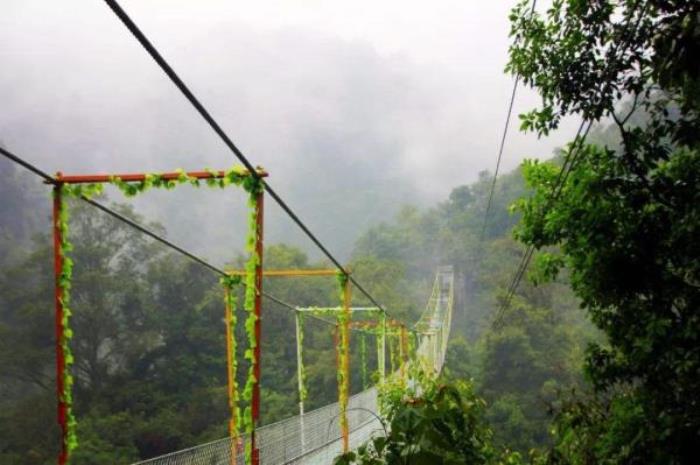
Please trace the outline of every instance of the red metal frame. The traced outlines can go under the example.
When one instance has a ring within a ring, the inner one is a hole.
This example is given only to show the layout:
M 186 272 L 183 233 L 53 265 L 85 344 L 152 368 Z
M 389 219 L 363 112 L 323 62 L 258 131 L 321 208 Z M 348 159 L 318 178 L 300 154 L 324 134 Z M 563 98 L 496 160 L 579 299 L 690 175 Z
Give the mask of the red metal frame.
M 53 211 L 53 226 L 54 264 L 55 293 L 54 297 L 55 305 L 55 333 L 56 369 L 57 415 L 57 420 L 61 433 L 61 444 L 58 459 L 58 465 L 66 465 L 68 458 L 68 452 L 66 448 L 67 432 L 67 407 L 63 398 L 65 359 L 62 343 L 64 336 L 62 291 L 60 280 L 63 273 L 63 258 L 60 252 L 62 240 L 62 233 L 60 225 L 60 220 L 62 211 L 61 172 L 55 176 L 59 182 L 54 186 Z
M 256 233 L 255 252 L 258 258 L 255 273 L 255 283 L 256 291 L 254 312 L 256 316 L 255 329 L 255 334 L 257 343 L 254 350 L 253 365 L 253 370 L 255 378 L 255 382 L 253 386 L 252 403 L 253 429 L 251 435 L 251 439 L 252 461 L 253 465 L 259 465 L 260 460 L 259 451 L 256 446 L 256 441 L 255 428 L 259 420 L 260 408 L 261 355 L 261 333 L 262 301 L 263 269 L 263 219 L 264 209 L 263 200 L 264 196 L 262 192 L 258 194 L 256 201 Z
M 232 325 L 232 308 L 230 304 L 231 292 L 229 286 L 224 286 L 225 302 L 226 345 L 227 373 L 227 386 L 228 406 L 231 413 L 228 427 L 229 437 L 233 440 L 230 445 L 230 465 L 237 465 L 238 443 L 239 436 L 234 434 L 234 430 L 237 428 L 236 417 L 234 409 L 238 408 L 237 402 L 238 400 L 235 396 L 235 374 L 233 370 L 233 361 L 234 355 L 231 342 L 234 336 Z
M 349 451 L 349 433 L 347 415 L 347 407 L 350 394 L 350 324 L 352 314 L 350 309 L 351 301 L 351 293 L 350 280 L 346 279 L 344 283 L 343 296 L 343 311 L 344 315 L 342 332 L 340 344 L 344 344 L 343 350 L 345 354 L 343 366 L 343 386 L 340 388 L 345 391 L 344 402 L 344 417 L 341 423 L 342 428 L 343 452 L 346 453 Z
M 69 184 L 94 183 L 110 183 L 115 177 L 125 182 L 140 182 L 146 180 L 147 173 L 122 173 L 120 174 L 105 174 L 83 175 L 69 175 L 60 177 L 61 182 Z M 216 179 L 225 177 L 226 172 L 222 170 L 209 172 L 207 171 L 200 171 L 184 172 L 189 177 L 200 179 Z M 184 173 L 182 172 L 167 172 L 158 174 L 163 180 L 176 180 Z M 260 170 L 256 173 L 261 177 L 267 177 L 268 173 L 264 171 Z M 245 175 L 248 171 L 243 171 L 241 175 Z
M 60 246 L 62 242 L 62 234 L 60 226 L 60 219 L 63 207 L 61 188 L 62 184 L 108 183 L 117 178 L 124 182 L 141 182 L 146 180 L 147 173 L 96 174 L 92 175 L 71 175 L 65 176 L 57 172 L 54 185 L 53 220 L 55 299 L 56 374 L 56 384 L 58 403 L 57 416 L 61 431 L 61 448 L 58 459 L 58 465 L 65 465 L 68 461 L 68 452 L 65 447 L 67 432 L 67 407 L 63 399 L 65 359 L 62 343 L 64 337 L 62 291 L 59 281 L 63 271 L 63 258 L 60 253 Z M 255 249 L 258 259 L 255 271 L 255 280 L 256 292 L 254 312 L 256 316 L 255 331 L 257 344 L 254 350 L 253 372 L 256 379 L 253 389 L 251 404 L 253 419 L 253 431 L 251 435 L 252 459 L 253 465 L 259 465 L 259 451 L 255 446 L 255 427 L 259 419 L 260 412 L 261 344 L 262 292 L 263 278 L 263 210 L 264 192 L 260 191 L 256 199 L 256 228 Z M 184 172 L 188 177 L 199 179 L 219 179 L 226 176 L 226 171 L 200 171 Z M 164 180 L 178 180 L 183 172 L 157 173 Z M 267 177 L 268 173 L 259 169 L 256 174 L 260 177 Z M 248 171 L 244 171 L 240 174 L 245 175 Z

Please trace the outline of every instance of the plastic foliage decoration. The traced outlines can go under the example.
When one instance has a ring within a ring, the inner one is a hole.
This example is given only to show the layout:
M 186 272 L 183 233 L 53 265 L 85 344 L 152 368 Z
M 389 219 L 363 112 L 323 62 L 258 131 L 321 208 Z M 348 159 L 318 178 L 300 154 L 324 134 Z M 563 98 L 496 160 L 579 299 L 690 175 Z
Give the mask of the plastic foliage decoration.
M 74 263 L 69 254 L 73 247 L 69 240 L 69 215 L 65 198 L 71 197 L 88 199 L 103 192 L 103 183 L 71 184 L 59 183 L 61 194 L 61 203 L 58 225 L 61 235 L 58 252 L 62 260 L 62 271 L 57 283 L 61 293 L 63 338 L 60 342 L 64 355 L 63 390 L 59 395 L 66 408 L 66 432 L 64 447 L 68 456 L 78 445 L 76 430 L 77 424 L 73 411 L 72 389 L 74 384 L 72 373 L 74 358 L 70 344 L 73 334 L 70 324 L 72 313 L 70 309 L 70 298 L 72 271 Z M 206 169 L 213 177 L 205 180 L 206 186 L 222 188 L 232 185 L 243 187 L 248 194 L 249 224 L 245 250 L 250 254 L 246 264 L 245 293 L 244 309 L 248 314 L 245 324 L 249 346 L 244 356 L 252 362 L 254 349 L 258 346 L 255 331 L 256 316 L 254 312 L 256 292 L 255 269 L 261 260 L 255 249 L 257 234 L 258 196 L 264 190 L 261 178 L 251 175 L 244 167 L 236 166 L 223 172 Z M 127 182 L 116 176 L 110 177 L 109 183 L 115 186 L 127 197 L 133 197 L 152 188 L 172 189 L 181 184 L 189 184 L 197 188 L 203 183 L 199 178 L 189 176 L 183 169 L 176 169 L 179 176 L 175 179 L 165 179 L 161 174 L 146 174 L 141 182 Z M 251 362 L 242 398 L 251 404 L 253 387 L 257 383 Z M 247 433 L 252 432 L 253 426 L 252 410 L 248 404 L 243 417 L 243 426 Z M 249 443 L 246 448 L 246 461 L 250 464 L 251 452 Z M 232 395 L 237 401 L 239 397 L 237 392 Z M 233 281 L 226 281 L 225 285 L 229 286 Z M 231 323 L 235 325 L 235 314 Z M 232 411 L 238 412 L 236 406 Z M 230 313 L 234 314 L 233 306 Z M 239 413 L 233 414 L 240 417 Z
M 300 351 L 303 350 L 304 332 L 304 326 L 305 322 L 304 317 L 306 312 L 316 317 L 332 316 L 337 319 L 339 313 L 336 308 L 315 307 L 311 307 L 302 312 L 297 312 L 297 320 L 299 327 L 299 338 L 298 343 Z M 306 369 L 303 363 L 303 357 L 301 357 L 299 371 L 301 375 L 300 389 L 299 396 L 300 402 L 304 402 L 308 396 L 308 390 L 306 386 L 307 375 L 306 374 Z
M 364 390 L 368 389 L 367 368 L 367 351 L 366 336 L 363 331 L 360 335 L 360 348 L 361 370 L 361 377 L 363 389 Z
M 386 316 L 382 311 L 381 319 L 378 323 L 375 328 L 376 341 L 377 347 L 377 360 L 378 370 L 380 375 L 386 371 L 386 366 L 381 366 L 382 362 L 386 365 L 385 352 L 386 354 L 386 341 L 385 337 L 386 329 Z
M 63 449 L 69 458 L 71 452 L 78 446 L 76 431 L 77 423 L 73 411 L 72 389 L 74 382 L 72 374 L 72 366 L 74 362 L 74 357 L 71 350 L 70 342 L 73 337 L 73 332 L 70 326 L 72 312 L 70 308 L 71 286 L 73 262 L 69 255 L 73 248 L 68 236 L 68 229 L 69 215 L 64 195 L 60 195 L 60 201 L 59 214 L 56 225 L 60 232 L 60 241 L 58 245 L 58 252 L 62 262 L 62 269 L 58 279 L 57 285 L 60 290 L 60 302 L 62 310 L 62 337 L 58 342 L 62 349 L 64 360 L 62 377 L 63 381 L 62 390 L 59 394 L 59 401 L 65 405 L 65 421 L 66 429 L 64 438 Z M 60 186 L 62 193 L 64 186 Z
M 342 431 L 347 431 L 348 427 L 347 414 L 347 407 L 349 395 L 348 381 L 346 378 L 346 369 L 349 363 L 349 339 L 350 337 L 348 328 L 350 316 L 347 307 L 349 299 L 348 293 L 348 275 L 343 272 L 338 272 L 337 278 L 342 311 L 338 313 L 338 322 L 340 330 L 340 338 L 337 350 L 338 354 L 337 376 L 339 395 L 339 415 Z
M 255 367 L 254 363 L 255 353 L 258 343 L 255 328 L 258 317 L 255 313 L 255 302 L 258 291 L 256 284 L 256 268 L 261 262 L 261 258 L 258 254 L 256 248 L 258 237 L 258 216 L 259 212 L 258 197 L 262 191 L 263 185 L 258 179 L 252 184 L 249 179 L 243 179 L 244 187 L 249 194 L 248 204 L 250 209 L 248 231 L 246 242 L 246 247 L 249 257 L 245 265 L 245 284 L 244 309 L 247 314 L 245 325 L 245 331 L 247 336 L 248 346 L 243 357 L 249 361 L 247 376 L 242 397 L 247 403 L 243 415 L 242 422 L 245 432 L 250 435 L 254 428 L 254 421 L 252 407 L 253 390 L 258 381 L 255 376 Z M 249 440 L 246 444 L 245 455 L 246 463 L 252 463 L 252 445 Z
M 410 361 L 415 362 L 417 361 L 417 336 L 416 331 L 412 330 L 408 332 L 408 352 L 409 352 L 408 356 Z
M 58 245 L 58 253 L 61 258 L 61 273 L 58 279 L 57 285 L 60 290 L 62 314 L 61 327 L 62 336 L 59 342 L 62 350 L 64 363 L 62 376 L 63 380 L 62 392 L 59 393 L 59 399 L 65 406 L 65 421 L 66 429 L 63 447 L 67 457 L 78 447 L 77 428 L 77 422 L 73 410 L 73 393 L 74 379 L 71 368 L 74 364 L 74 357 L 71 346 L 74 333 L 70 325 L 72 313 L 71 304 L 72 273 L 74 262 L 70 256 L 73 247 L 69 237 L 69 221 L 70 215 L 66 199 L 68 197 L 84 197 L 89 198 L 102 192 L 103 188 L 101 184 L 72 185 L 60 184 L 60 197 L 59 216 L 57 220 L 57 226 L 60 232 L 60 241 Z
M 237 352 L 237 344 L 235 334 L 235 330 L 237 326 L 236 305 L 237 298 L 235 292 L 235 287 L 241 284 L 241 276 L 225 276 L 220 279 L 220 283 L 224 287 L 225 293 L 224 299 L 226 312 L 225 319 L 227 326 L 226 336 L 227 360 L 228 365 L 227 369 L 228 383 L 228 405 L 230 413 L 229 428 L 229 434 L 232 439 L 237 440 L 239 436 L 240 415 L 239 400 L 237 377 L 237 371 L 238 365 L 236 356 Z
M 398 349 L 397 347 L 398 343 L 398 339 L 394 331 L 389 331 L 387 335 L 389 336 L 388 338 L 390 370 L 392 373 L 395 372 L 398 366 Z
M 300 378 L 299 383 L 299 401 L 304 402 L 308 396 L 308 391 L 306 385 L 307 376 L 305 367 L 303 363 L 303 357 L 299 357 L 298 364 L 299 362 L 299 374 Z M 297 342 L 300 355 L 303 349 L 304 333 L 304 317 L 303 312 L 296 311 L 296 315 L 298 327 L 298 338 Z

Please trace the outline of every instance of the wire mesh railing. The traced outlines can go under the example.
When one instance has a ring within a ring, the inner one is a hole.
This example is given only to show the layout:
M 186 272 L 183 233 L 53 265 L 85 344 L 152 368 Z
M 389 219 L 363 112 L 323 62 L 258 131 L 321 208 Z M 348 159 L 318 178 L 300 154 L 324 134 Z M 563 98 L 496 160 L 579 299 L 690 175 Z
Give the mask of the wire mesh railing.
M 256 429 L 256 441 L 260 456 L 260 463 L 264 465 L 286 465 L 290 464 L 325 465 L 331 464 L 334 458 L 342 453 L 342 438 L 338 417 L 341 413 L 338 402 Z M 451 267 L 439 267 L 431 295 L 425 310 L 415 328 L 419 336 L 419 344 L 416 351 L 417 358 L 424 368 L 436 374 L 442 370 L 451 326 L 454 300 L 454 273 Z M 245 445 L 248 439 L 246 435 L 242 435 L 237 439 L 226 438 L 139 462 L 132 465 L 245 465 Z M 349 440 L 350 449 L 356 448 L 375 436 L 385 434 L 384 427 L 378 415 L 378 390 L 374 387 L 350 397 L 347 412 L 350 435 Z M 398 370 L 393 376 L 399 376 Z
M 452 266 L 444 266 L 438 268 L 431 295 L 426 309 L 414 328 L 419 336 L 419 344 L 416 352 L 418 360 L 425 371 L 440 373 L 444 364 L 451 325 L 454 302 L 454 272 Z
M 335 456 L 341 453 L 341 435 L 338 419 L 340 405 L 336 402 L 306 413 L 302 416 L 296 416 L 258 428 L 256 434 L 257 445 L 260 450 L 260 463 L 272 465 L 299 463 L 330 463 Z M 245 445 L 248 438 L 242 434 L 237 440 L 226 438 L 139 462 L 133 465 L 228 465 L 245 463 Z M 381 428 L 381 424 L 376 416 L 377 408 L 377 388 L 370 388 L 349 398 L 348 419 L 351 435 L 351 447 L 361 444 L 360 439 L 369 437 L 371 432 Z

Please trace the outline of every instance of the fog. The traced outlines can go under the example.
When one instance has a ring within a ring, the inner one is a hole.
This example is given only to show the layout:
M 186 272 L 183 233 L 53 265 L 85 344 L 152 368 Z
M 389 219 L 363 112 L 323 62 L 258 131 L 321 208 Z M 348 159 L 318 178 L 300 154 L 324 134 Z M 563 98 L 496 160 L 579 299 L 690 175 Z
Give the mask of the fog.
M 481 170 L 493 170 L 513 79 L 503 74 L 509 41 L 507 14 L 513 2 L 445 1 L 426 2 L 317 1 L 229 2 L 128 1 L 122 5 L 252 162 L 270 171 L 269 181 L 329 247 L 345 259 L 356 237 L 370 224 L 389 219 L 403 204 L 430 205 L 445 198 L 452 188 L 475 180 Z M 8 148 L 48 171 L 70 173 L 151 171 L 229 167 L 237 161 L 102 1 L 4 0 L 0 24 L 0 140 Z M 147 218 L 164 223 L 176 241 L 217 262 L 230 255 L 228 237 L 243 234 L 242 202 L 232 193 L 183 193 L 148 196 L 136 203 Z M 569 121 L 547 141 L 512 130 L 504 154 L 503 169 L 512 169 L 525 157 L 545 157 L 573 135 L 577 121 Z M 312 249 L 282 212 L 270 205 L 266 233 L 269 241 L 291 242 Z M 537 96 L 523 88 L 516 99 L 515 113 L 536 105 Z

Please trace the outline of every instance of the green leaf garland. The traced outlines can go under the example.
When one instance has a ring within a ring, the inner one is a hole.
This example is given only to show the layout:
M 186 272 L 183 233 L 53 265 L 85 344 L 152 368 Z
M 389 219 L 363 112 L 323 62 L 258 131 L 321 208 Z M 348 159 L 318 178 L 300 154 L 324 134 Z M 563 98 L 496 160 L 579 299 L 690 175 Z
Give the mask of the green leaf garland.
M 299 362 L 299 371 L 300 377 L 299 384 L 300 388 L 299 393 L 299 398 L 300 402 L 304 402 L 308 396 L 308 391 L 306 385 L 307 376 L 305 367 L 303 363 L 303 357 L 300 357 Z M 297 342 L 299 351 L 303 351 L 304 333 L 304 317 L 303 312 L 297 312 L 297 319 L 299 327 L 299 333 L 298 331 L 299 338 Z
M 245 327 L 248 343 L 248 347 L 243 356 L 249 363 L 247 376 L 242 397 L 247 403 L 243 413 L 242 422 L 245 432 L 250 435 L 254 429 L 254 421 L 252 409 L 253 390 L 258 381 L 255 376 L 254 356 L 258 343 L 255 331 L 257 319 L 255 312 L 255 301 L 257 292 L 255 271 L 260 261 L 256 249 L 257 233 L 257 216 L 259 211 L 257 203 L 259 188 L 250 185 L 252 189 L 249 193 L 249 207 L 250 211 L 248 233 L 246 243 L 246 250 L 249 254 L 249 258 L 245 265 L 245 286 L 244 309 L 247 314 Z M 252 447 L 249 440 L 246 444 L 246 463 L 252 463 Z
M 241 284 L 241 278 L 238 276 L 225 276 L 220 279 L 220 282 L 225 289 L 225 304 L 227 311 L 227 336 L 229 339 L 227 342 L 227 350 L 231 352 L 227 356 L 227 361 L 230 360 L 229 373 L 230 384 L 228 387 L 228 404 L 230 412 L 229 435 L 235 442 L 239 436 L 240 414 L 240 408 L 238 404 L 239 399 L 237 377 L 237 343 L 235 335 L 235 330 L 237 326 L 236 305 L 236 295 L 234 291 L 235 287 Z
M 72 394 L 74 382 L 74 378 L 72 374 L 72 367 L 74 363 L 74 357 L 71 347 L 71 342 L 74 334 L 70 324 L 72 314 L 71 307 L 71 294 L 72 272 L 74 263 L 69 254 L 74 249 L 69 239 L 69 213 L 66 202 L 67 186 L 61 185 L 60 197 L 59 216 L 57 220 L 57 226 L 60 232 L 60 241 L 58 245 L 58 250 L 62 263 L 62 271 L 58 279 L 57 285 L 60 290 L 62 313 L 62 336 L 59 342 L 62 349 L 64 361 L 63 372 L 63 388 L 58 399 L 65 404 L 66 428 L 63 446 L 67 457 L 78 447 L 77 430 L 77 422 L 73 410 L 73 398 Z
M 264 188 L 261 177 L 251 175 L 244 167 L 236 166 L 222 173 L 208 169 L 204 170 L 217 177 L 207 179 L 206 184 L 211 187 L 224 188 L 232 184 L 243 187 L 248 194 L 249 218 L 249 226 L 246 241 L 246 251 L 250 253 L 246 265 L 244 309 L 248 314 L 245 324 L 249 348 L 245 352 L 245 358 L 251 361 L 243 394 L 239 397 L 235 375 L 237 367 L 235 337 L 232 338 L 234 389 L 233 397 L 236 401 L 241 397 L 248 402 L 242 417 L 243 429 L 250 434 L 254 428 L 251 406 L 252 392 L 258 381 L 254 376 L 253 353 L 258 343 L 255 333 L 255 325 L 257 318 L 254 312 L 256 295 L 255 270 L 261 260 L 255 249 L 258 233 L 257 229 L 258 199 Z M 61 294 L 63 338 L 59 341 L 64 355 L 63 390 L 59 395 L 59 399 L 66 404 L 66 435 L 64 441 L 64 447 L 69 458 L 71 452 L 77 448 L 78 442 L 76 430 L 77 424 L 73 411 L 73 398 L 72 393 L 74 382 L 72 371 L 74 359 L 70 343 L 73 337 L 70 321 L 72 314 L 70 307 L 70 297 L 73 262 L 68 253 L 74 249 L 69 239 L 69 214 L 66 202 L 66 197 L 83 198 L 90 198 L 103 192 L 104 185 L 100 183 L 72 184 L 61 183 L 59 188 L 61 193 L 60 214 L 56 224 L 61 234 L 58 252 L 62 258 L 63 268 L 57 284 Z M 115 176 L 109 178 L 109 183 L 115 186 L 127 197 L 133 197 L 152 188 L 172 189 L 178 185 L 189 184 L 198 188 L 201 184 L 201 180 L 187 174 L 183 169 L 177 169 L 178 177 L 174 179 L 166 179 L 162 174 L 145 174 L 143 181 L 129 182 Z M 226 277 L 220 282 L 229 289 L 227 300 L 231 314 L 231 335 L 236 325 L 234 286 L 240 283 L 240 278 Z M 238 421 L 241 417 L 239 406 L 230 404 L 231 411 L 237 434 Z M 246 462 L 250 464 L 251 458 L 250 443 L 246 445 Z
M 367 355 L 366 336 L 363 332 L 360 335 L 360 348 L 361 370 L 361 378 L 363 389 L 364 390 L 368 389 L 367 368 Z
M 345 311 L 346 301 L 350 298 L 345 294 L 349 292 L 347 284 L 349 279 L 348 275 L 340 271 L 337 275 L 337 279 L 339 286 L 339 294 L 341 305 L 341 310 L 338 314 L 338 321 L 340 336 L 337 349 L 338 353 L 337 377 L 339 392 L 339 415 L 342 431 L 347 431 L 348 427 L 347 412 L 347 408 L 349 396 L 348 380 L 346 378 L 346 372 L 345 368 L 349 362 L 349 334 L 348 327 L 350 315 Z

